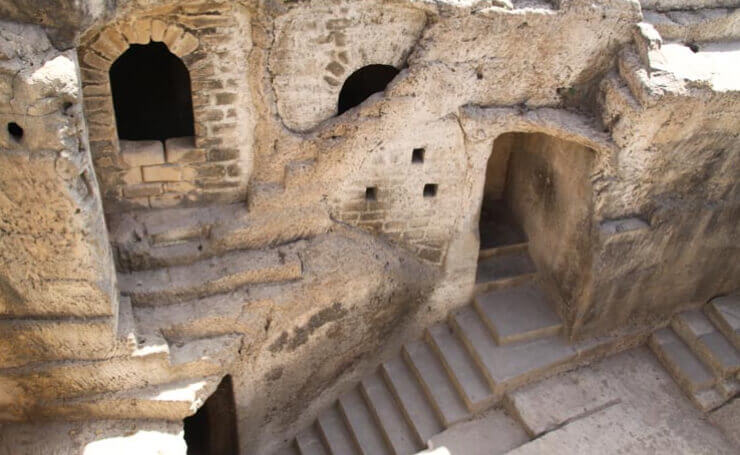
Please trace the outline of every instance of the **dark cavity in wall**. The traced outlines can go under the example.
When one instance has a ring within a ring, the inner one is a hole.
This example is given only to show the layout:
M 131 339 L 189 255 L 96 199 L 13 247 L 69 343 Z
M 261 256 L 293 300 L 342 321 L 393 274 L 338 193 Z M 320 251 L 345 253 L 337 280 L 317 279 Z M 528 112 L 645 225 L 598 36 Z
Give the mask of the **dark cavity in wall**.
M 160 42 L 151 42 L 145 45 L 132 45 L 112 65 L 109 73 L 118 133 L 120 139 L 133 140 L 163 140 L 169 137 L 194 136 L 194 125 L 190 79 L 188 71 L 182 60 L 170 52 L 165 44 Z
M 366 99 L 375 93 L 384 91 L 389 82 L 399 73 L 399 70 L 390 65 L 377 64 L 373 64 L 360 68 L 349 76 L 344 83 L 340 92 L 338 104 L 338 115 L 360 104 Z
M 222 380 L 217 389 L 194 415 L 184 420 L 184 435 L 187 446 L 187 455 L 238 455 L 238 445 L 236 412 L 231 375 L 227 375 Z

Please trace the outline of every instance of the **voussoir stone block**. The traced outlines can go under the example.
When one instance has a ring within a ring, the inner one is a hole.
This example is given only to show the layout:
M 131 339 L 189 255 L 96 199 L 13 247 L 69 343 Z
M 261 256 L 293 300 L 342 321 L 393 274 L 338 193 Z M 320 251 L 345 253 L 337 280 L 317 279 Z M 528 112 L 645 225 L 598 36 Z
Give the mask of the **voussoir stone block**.
M 121 140 L 120 145 L 121 155 L 125 163 L 132 167 L 152 165 L 165 164 L 164 148 L 161 141 L 154 140 L 134 141 Z

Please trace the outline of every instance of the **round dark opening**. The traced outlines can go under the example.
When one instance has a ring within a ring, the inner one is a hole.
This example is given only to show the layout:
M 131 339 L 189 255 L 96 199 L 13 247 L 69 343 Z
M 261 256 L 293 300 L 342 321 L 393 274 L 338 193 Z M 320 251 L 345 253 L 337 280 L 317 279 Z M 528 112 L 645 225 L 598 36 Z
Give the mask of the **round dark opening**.
M 16 141 L 20 141 L 23 137 L 24 132 L 23 128 L 18 125 L 18 124 L 14 122 L 10 122 L 9 124 L 8 122 L 7 128 L 9 135 Z
M 339 95 L 338 108 L 338 115 L 360 104 L 366 99 L 375 93 L 384 91 L 389 82 L 399 73 L 399 70 L 390 65 L 378 64 L 372 64 L 361 68 L 350 75 L 346 80 L 343 85 Z
M 182 60 L 170 52 L 163 42 L 151 42 L 145 45 L 132 44 L 112 65 L 109 72 L 116 122 L 119 138 L 129 140 L 162 140 L 173 137 L 194 136 L 194 126 L 191 89 L 189 73 Z
M 694 43 L 690 43 L 686 46 L 694 53 L 698 53 L 699 51 L 700 50 L 698 45 Z

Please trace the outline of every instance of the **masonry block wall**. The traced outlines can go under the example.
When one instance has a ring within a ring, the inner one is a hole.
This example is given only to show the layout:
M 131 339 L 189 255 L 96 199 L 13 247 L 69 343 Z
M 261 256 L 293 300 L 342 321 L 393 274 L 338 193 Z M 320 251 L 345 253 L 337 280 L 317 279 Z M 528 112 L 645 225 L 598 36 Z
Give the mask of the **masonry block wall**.
M 337 218 L 346 223 L 357 226 L 370 232 L 379 233 L 410 250 L 426 261 L 440 265 L 444 260 L 456 217 L 465 196 L 464 181 L 466 158 L 462 132 L 454 115 L 437 121 L 419 124 L 414 128 L 400 130 L 389 137 L 387 129 L 378 128 L 387 134 L 384 139 L 371 137 L 353 146 L 361 148 L 356 153 L 356 169 L 339 189 L 333 201 Z
M 246 85 L 246 55 L 250 48 L 248 27 L 244 12 L 235 5 L 219 2 L 189 2 L 163 6 L 128 15 L 86 33 L 78 50 L 81 62 L 86 116 L 90 131 L 90 143 L 106 212 L 146 208 L 162 208 L 244 200 L 252 160 L 251 153 L 252 137 L 250 93 Z M 184 62 L 190 75 L 195 137 L 170 138 L 160 143 L 120 141 L 117 132 L 108 71 L 115 60 L 133 44 L 146 44 L 150 42 L 163 42 L 170 51 Z

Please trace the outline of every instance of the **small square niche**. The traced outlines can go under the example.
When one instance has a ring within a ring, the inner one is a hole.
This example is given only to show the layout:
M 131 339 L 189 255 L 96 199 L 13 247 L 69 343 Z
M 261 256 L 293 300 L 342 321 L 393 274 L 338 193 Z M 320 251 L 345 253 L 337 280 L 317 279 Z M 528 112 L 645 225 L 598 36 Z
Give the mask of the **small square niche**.
M 367 187 L 365 193 L 365 200 L 368 201 L 372 202 L 377 201 L 377 187 Z
M 430 184 L 425 184 L 423 190 L 423 194 L 424 198 L 431 198 L 436 197 L 437 193 L 438 185 L 436 184 L 428 183 Z
M 412 158 L 411 162 L 414 164 L 420 164 L 424 162 L 425 153 L 425 149 L 423 148 L 414 148 L 412 152 Z

